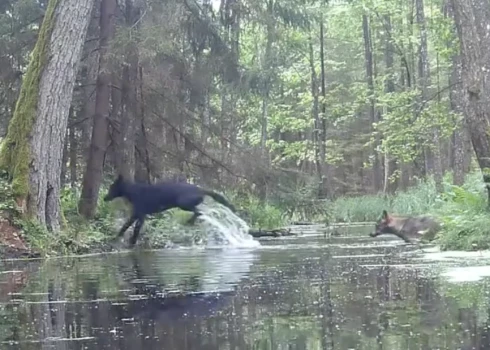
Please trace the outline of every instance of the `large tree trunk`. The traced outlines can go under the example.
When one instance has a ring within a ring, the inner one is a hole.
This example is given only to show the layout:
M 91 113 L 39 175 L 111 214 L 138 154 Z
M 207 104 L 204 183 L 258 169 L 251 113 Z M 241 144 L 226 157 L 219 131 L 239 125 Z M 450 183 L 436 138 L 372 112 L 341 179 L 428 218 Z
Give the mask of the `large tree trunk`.
M 453 171 L 453 184 L 460 186 L 464 184 L 468 161 L 471 157 L 471 153 L 467 151 L 466 145 L 468 136 L 467 126 L 464 120 L 456 120 L 456 128 L 452 135 L 451 152 L 451 167 Z M 450 103 L 452 111 L 459 114 L 463 114 L 466 109 L 465 103 L 466 101 L 464 87 L 462 83 L 462 70 L 461 53 L 455 53 L 452 58 L 452 69 L 449 77 L 450 89 L 449 95 L 450 99 Z M 445 2 L 447 16 L 454 19 L 454 12 L 450 0 Z M 455 43 L 451 40 L 447 45 L 448 49 Z M 453 32 L 457 35 L 456 27 Z
M 362 24 L 364 41 L 366 74 L 367 82 L 370 98 L 369 114 L 372 123 L 378 122 L 378 115 L 375 108 L 374 73 L 373 48 L 371 38 L 371 33 L 367 15 L 362 15 Z M 375 193 L 380 191 L 382 187 L 382 171 L 378 153 L 374 149 L 373 176 L 373 188 Z M 376 139 L 374 147 L 376 148 L 379 143 L 379 139 Z
M 62 155 L 66 132 L 68 116 L 80 57 L 94 0 L 50 0 L 34 51 L 26 75 L 6 139 L 1 150 L 1 164 L 6 168 L 13 180 L 14 190 L 18 202 L 30 217 L 34 217 L 44 226 L 53 231 L 60 230 L 60 179 Z
M 487 85 L 490 78 L 489 66 L 490 50 L 488 35 L 478 35 L 490 28 L 490 19 L 487 13 L 488 4 L 481 1 L 469 2 L 452 0 L 451 2 L 454 13 L 455 22 L 458 33 L 461 49 L 463 83 L 465 95 L 465 117 L 479 165 L 483 173 L 483 179 L 486 185 L 490 204 L 490 142 L 488 134 L 490 117 L 489 108 L 490 91 Z
M 110 98 L 110 86 L 109 57 L 109 42 L 113 35 L 114 31 L 114 17 L 117 4 L 115 0 L 102 0 L 100 10 L 100 30 L 99 53 L 99 68 L 98 72 L 94 122 L 92 134 L 91 144 L 82 186 L 82 191 L 79 206 L 80 213 L 87 218 L 92 218 L 95 214 L 102 177 L 104 160 L 107 147 L 107 141 L 109 120 Z

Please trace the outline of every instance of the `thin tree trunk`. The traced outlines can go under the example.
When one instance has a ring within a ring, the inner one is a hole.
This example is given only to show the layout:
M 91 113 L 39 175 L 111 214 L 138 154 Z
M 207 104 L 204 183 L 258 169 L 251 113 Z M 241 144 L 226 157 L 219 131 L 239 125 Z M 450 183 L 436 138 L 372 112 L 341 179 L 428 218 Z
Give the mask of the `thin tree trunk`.
M 267 19 L 267 39 L 265 51 L 263 64 L 264 68 L 262 92 L 262 112 L 261 135 L 261 148 L 265 156 L 266 154 L 266 144 L 268 137 L 268 104 L 270 84 L 270 76 L 272 72 L 271 61 L 274 25 L 271 21 L 273 20 L 273 0 L 267 0 L 267 11 L 269 15 Z
M 326 80 L 324 43 L 325 45 L 324 32 L 324 19 L 321 15 L 320 24 L 320 51 L 321 73 L 321 91 L 322 95 L 321 112 L 321 125 L 319 138 L 320 144 L 320 158 L 322 174 L 319 197 L 321 198 L 326 197 L 332 198 L 332 194 L 329 165 L 326 161 L 327 122 L 326 119 Z
M 140 65 L 139 69 L 138 86 L 139 86 L 138 93 L 138 106 L 139 108 L 137 122 L 139 122 L 139 130 L 136 135 L 135 160 L 136 167 L 135 172 L 135 179 L 141 182 L 151 183 L 151 174 L 152 176 L 150 158 L 148 148 L 148 139 L 145 122 L 145 103 L 143 91 L 143 69 Z
M 137 115 L 136 87 L 137 83 L 137 76 L 135 76 L 134 71 L 135 67 L 133 65 L 138 63 L 138 58 L 133 54 L 128 54 L 128 58 L 131 58 L 131 62 L 126 63 L 126 65 L 123 69 L 122 80 L 122 87 L 123 107 L 120 116 L 120 124 L 119 131 L 117 135 L 117 149 L 115 153 L 118 173 L 130 180 L 134 179 L 135 163 L 134 155 L 135 135 L 134 124 L 136 123 Z M 137 62 L 133 62 L 135 58 Z
M 423 0 L 416 0 L 416 16 L 418 25 L 420 29 L 419 63 L 418 65 L 419 75 L 419 82 L 422 92 L 422 104 L 429 98 L 428 91 L 430 84 L 430 74 L 427 41 L 427 31 L 425 21 L 424 4 Z M 432 129 L 434 148 L 432 149 L 425 147 L 426 171 L 428 173 L 433 173 L 436 186 L 438 192 L 442 192 L 443 188 L 442 184 L 443 176 L 440 149 L 440 132 L 437 126 Z
M 369 25 L 368 17 L 363 14 L 362 19 L 363 35 L 364 39 L 365 59 L 366 75 L 368 88 L 370 96 L 370 100 L 369 113 L 371 122 L 374 123 L 378 122 L 378 115 L 375 109 L 374 73 L 373 58 L 373 50 Z M 376 150 L 374 150 L 373 175 L 373 186 L 374 192 L 379 192 L 382 187 L 382 178 L 381 165 L 379 160 L 379 156 Z M 376 148 L 380 141 L 377 139 L 374 146 Z
M 392 32 L 392 27 L 390 15 L 386 15 L 382 18 L 385 24 L 386 37 L 385 38 L 385 45 L 384 56 L 386 68 L 388 76 L 385 86 L 385 93 L 389 94 L 395 92 L 395 86 L 393 78 L 394 72 L 393 70 L 394 66 L 394 59 L 393 55 L 394 51 L 394 46 L 391 40 Z M 392 182 L 390 180 L 396 169 L 397 164 L 395 159 L 391 159 L 390 155 L 387 152 L 385 155 L 385 171 L 384 192 L 394 193 L 396 189 L 396 181 Z M 392 111 L 388 110 L 385 112 L 389 113 Z
M 90 150 L 83 180 L 81 197 L 79 204 L 79 212 L 87 218 L 92 218 L 95 214 L 102 177 L 104 159 L 107 147 L 107 141 L 109 120 L 108 120 L 110 105 L 110 83 L 109 62 L 109 42 L 113 35 L 114 31 L 114 17 L 117 4 L 115 0 L 102 0 L 100 10 L 100 29 L 99 52 L 99 68 L 98 72 L 94 122 Z
M 310 33 L 309 40 L 309 59 L 311 75 L 311 92 L 313 99 L 312 112 L 312 116 L 315 122 L 315 129 L 312 135 L 312 142 L 314 147 L 316 171 L 318 179 L 319 189 L 319 195 L 321 192 L 321 187 L 323 184 L 323 169 L 322 167 L 323 163 L 320 157 L 320 142 L 321 144 L 319 132 L 321 125 L 319 115 L 319 100 L 317 82 L 317 76 L 315 68 L 315 64 L 312 38 Z
M 82 55 L 84 59 L 81 65 L 80 79 L 83 86 L 82 101 L 82 108 L 81 112 L 76 114 L 82 119 L 79 127 L 81 131 L 80 143 L 78 148 L 81 150 L 84 161 L 88 159 L 90 149 L 90 145 L 95 109 L 96 83 L 98 71 L 99 51 L 97 48 L 97 41 L 93 39 L 99 37 L 100 30 L 99 25 L 100 0 L 95 0 L 91 14 L 89 26 L 87 32 L 87 39 L 92 39 L 91 41 L 85 43 Z
M 141 166 L 135 161 L 136 153 L 135 144 L 137 126 L 140 124 L 141 112 L 139 96 L 140 85 L 139 76 L 139 50 L 134 38 L 126 47 L 126 61 L 123 70 L 123 86 L 122 91 L 124 108 L 121 117 L 120 134 L 119 132 L 117 157 L 118 159 L 118 172 L 128 179 L 133 179 L 135 176 L 135 167 Z M 139 0 L 125 0 L 125 20 L 127 28 L 131 28 L 132 36 L 136 37 L 139 30 L 139 20 L 141 13 L 141 5 Z

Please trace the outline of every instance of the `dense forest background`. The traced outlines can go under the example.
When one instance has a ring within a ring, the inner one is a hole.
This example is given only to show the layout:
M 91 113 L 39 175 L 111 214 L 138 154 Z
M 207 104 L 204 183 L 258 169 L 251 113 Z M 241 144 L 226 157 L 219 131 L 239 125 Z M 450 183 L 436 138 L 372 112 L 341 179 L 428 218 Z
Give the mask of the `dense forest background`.
M 393 194 L 415 185 L 422 179 L 432 178 L 438 193 L 443 191 L 443 178 L 450 175 L 455 185 L 461 185 L 474 165 L 486 174 L 490 157 L 488 97 L 490 6 L 483 0 L 465 4 L 455 0 L 365 0 L 349 1 L 265 0 L 86 0 L 69 5 L 74 0 L 7 0 L 0 5 L 0 135 L 5 138 L 0 159 L 13 181 L 15 195 L 24 198 L 25 206 L 50 227 L 57 228 L 58 213 L 50 214 L 50 193 L 62 193 L 56 186 L 78 189 L 78 212 L 87 218 L 94 218 L 101 189 L 117 172 L 138 181 L 154 182 L 165 178 L 186 179 L 211 188 L 254 194 L 259 200 L 305 207 L 316 201 L 371 194 Z M 84 32 L 62 44 L 55 34 L 60 22 Z M 73 55 L 60 56 L 75 74 L 61 64 L 46 68 L 57 45 Z M 58 96 L 56 119 L 44 110 Z M 37 120 L 32 128 L 22 126 L 25 120 Z M 49 171 L 45 181 L 39 174 L 43 166 Z M 41 191 L 33 196 L 34 182 Z M 29 206 L 29 198 L 37 198 L 36 204 Z M 27 142 L 30 154 L 21 145 Z M 74 10 L 63 13 L 63 6 Z

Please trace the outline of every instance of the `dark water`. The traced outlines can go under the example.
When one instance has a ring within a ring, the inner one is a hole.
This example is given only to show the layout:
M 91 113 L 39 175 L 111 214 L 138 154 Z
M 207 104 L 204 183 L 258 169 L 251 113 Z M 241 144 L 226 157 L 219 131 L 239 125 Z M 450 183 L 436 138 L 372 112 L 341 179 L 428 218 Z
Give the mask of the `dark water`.
M 490 289 L 487 279 L 468 283 L 453 283 L 440 274 L 447 264 L 418 261 L 414 248 L 384 240 L 373 240 L 366 237 L 335 238 L 327 239 L 317 236 L 263 242 L 263 248 L 250 250 L 240 249 L 144 251 L 77 258 L 52 259 L 44 262 L 5 262 L 0 279 L 0 349 L 177 349 L 389 349 L 490 349 L 489 331 Z M 452 261 L 453 265 L 465 264 Z

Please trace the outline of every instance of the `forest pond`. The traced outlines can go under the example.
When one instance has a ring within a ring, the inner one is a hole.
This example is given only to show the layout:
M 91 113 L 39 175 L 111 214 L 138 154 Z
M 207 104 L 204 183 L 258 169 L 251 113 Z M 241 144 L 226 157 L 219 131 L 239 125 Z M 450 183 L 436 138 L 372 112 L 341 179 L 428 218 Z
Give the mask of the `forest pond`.
M 367 236 L 370 227 L 351 229 L 337 237 L 327 238 L 313 229 L 298 237 L 261 241 L 262 247 L 250 249 L 175 249 L 160 251 L 135 251 L 112 254 L 50 259 L 46 261 L 12 261 L 3 263 L 0 278 L 0 349 L 112 349 L 116 350 L 157 349 L 299 349 L 477 349 L 490 347 L 490 278 L 490 255 L 484 252 L 465 255 L 432 253 L 433 247 L 424 247 L 424 251 L 390 238 L 373 239 Z

